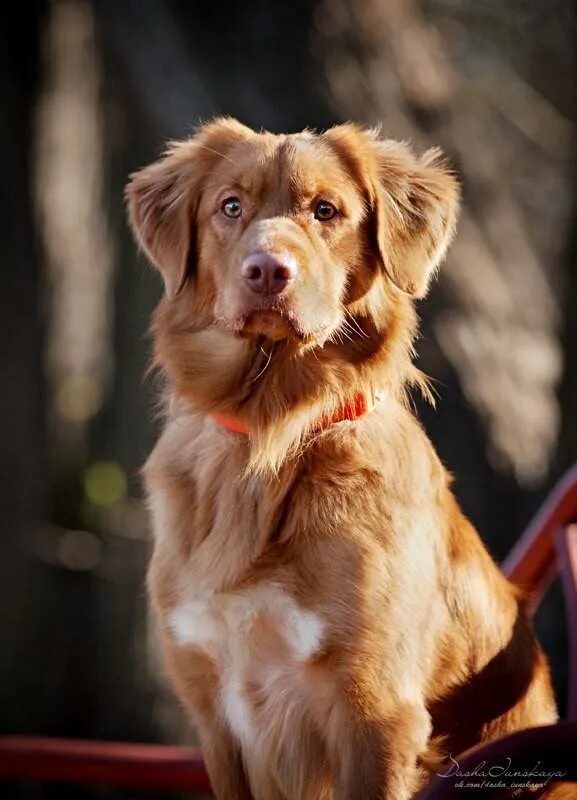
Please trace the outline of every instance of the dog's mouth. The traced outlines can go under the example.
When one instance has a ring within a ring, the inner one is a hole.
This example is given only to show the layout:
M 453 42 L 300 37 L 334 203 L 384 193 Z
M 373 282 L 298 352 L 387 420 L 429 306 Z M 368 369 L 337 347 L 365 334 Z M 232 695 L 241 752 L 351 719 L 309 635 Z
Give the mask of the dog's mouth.
M 278 308 L 269 308 L 256 310 L 247 315 L 239 332 L 243 336 L 247 337 L 264 336 L 272 341 L 276 341 L 289 338 L 301 336 L 296 326 L 294 316 Z
M 217 323 L 224 326 L 228 330 L 243 338 L 252 338 L 257 339 L 263 337 L 272 341 L 290 340 L 301 345 L 323 344 L 335 326 L 334 321 L 328 318 L 315 319 L 313 325 L 306 317 L 291 305 L 278 301 L 263 304 L 256 307 L 246 308 L 233 316 L 224 315 L 217 317 Z

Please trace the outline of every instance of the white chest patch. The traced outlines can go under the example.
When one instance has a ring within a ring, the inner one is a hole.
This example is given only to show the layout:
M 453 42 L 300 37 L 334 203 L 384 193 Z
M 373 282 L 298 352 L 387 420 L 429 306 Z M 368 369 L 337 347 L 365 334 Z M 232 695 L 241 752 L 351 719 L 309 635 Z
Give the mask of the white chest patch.
M 180 645 L 200 648 L 216 662 L 221 682 L 221 709 L 231 728 L 243 742 L 255 744 L 256 729 L 266 727 L 261 719 L 257 727 L 248 687 L 250 681 L 251 691 L 258 694 L 261 711 L 269 700 L 277 704 L 280 691 L 285 697 L 290 695 L 302 666 L 319 650 L 323 635 L 323 623 L 318 615 L 300 608 L 292 598 L 278 584 L 267 584 L 232 593 L 206 593 L 175 608 L 169 615 L 169 625 L 175 639 Z

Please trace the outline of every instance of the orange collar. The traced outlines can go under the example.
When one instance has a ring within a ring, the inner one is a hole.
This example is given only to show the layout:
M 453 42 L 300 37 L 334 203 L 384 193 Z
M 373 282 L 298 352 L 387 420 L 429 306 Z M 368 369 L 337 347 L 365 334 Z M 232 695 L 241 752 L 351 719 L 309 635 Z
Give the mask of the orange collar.
M 333 424 L 346 420 L 351 421 L 361 417 L 372 411 L 375 405 L 375 399 L 373 394 L 367 395 L 359 392 L 352 397 L 343 407 L 337 410 L 334 414 L 323 417 L 321 421 L 318 429 L 322 430 Z M 252 431 L 245 422 L 239 417 L 217 411 L 213 411 L 210 415 L 213 420 L 222 427 L 232 432 L 244 434 L 248 434 Z

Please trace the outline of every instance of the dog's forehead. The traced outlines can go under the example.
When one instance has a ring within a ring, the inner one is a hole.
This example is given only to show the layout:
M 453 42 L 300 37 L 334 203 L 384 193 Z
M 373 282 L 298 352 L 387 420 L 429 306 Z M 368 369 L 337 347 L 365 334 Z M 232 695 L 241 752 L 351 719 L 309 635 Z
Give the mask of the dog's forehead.
M 305 132 L 287 137 L 285 148 L 285 157 L 287 170 L 296 189 L 301 188 L 306 192 L 310 188 L 320 184 L 339 186 L 343 188 L 353 188 L 354 181 L 338 153 L 334 150 L 330 143 L 321 136 Z
M 255 186 L 269 184 L 273 187 L 290 186 L 292 190 L 305 194 L 314 193 L 325 187 L 332 187 L 355 192 L 354 181 L 338 154 L 322 136 L 306 131 L 293 134 L 275 134 L 265 133 L 257 134 L 249 140 L 239 141 L 224 157 L 213 174 L 213 178 L 220 180 L 224 178 L 242 184 Z

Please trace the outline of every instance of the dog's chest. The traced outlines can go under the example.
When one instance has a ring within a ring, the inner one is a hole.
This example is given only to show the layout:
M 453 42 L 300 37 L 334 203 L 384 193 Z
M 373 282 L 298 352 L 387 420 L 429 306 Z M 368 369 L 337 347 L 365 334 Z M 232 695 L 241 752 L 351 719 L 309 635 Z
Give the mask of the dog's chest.
M 220 711 L 237 737 L 247 746 L 255 747 L 266 732 L 268 725 L 278 721 L 278 713 L 288 715 L 296 711 L 302 699 L 304 666 L 319 651 L 323 637 L 323 623 L 319 615 L 301 608 L 279 584 L 261 584 L 236 592 L 197 595 L 173 609 L 169 616 L 169 625 L 176 644 L 183 647 L 192 646 L 209 656 L 215 665 L 219 678 L 220 690 L 218 700 Z

